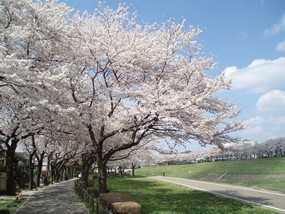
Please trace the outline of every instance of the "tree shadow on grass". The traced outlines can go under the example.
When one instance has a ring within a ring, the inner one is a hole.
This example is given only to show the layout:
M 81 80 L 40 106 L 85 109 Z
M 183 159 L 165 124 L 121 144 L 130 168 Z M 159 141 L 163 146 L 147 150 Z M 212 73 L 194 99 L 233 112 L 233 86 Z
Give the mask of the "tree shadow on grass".
M 150 197 L 149 195 L 142 195 L 139 197 L 145 197 L 150 199 L 145 201 L 142 207 L 142 213 L 155 213 L 154 210 L 165 211 L 172 211 L 178 213 L 238 213 L 242 213 L 241 211 L 245 209 L 253 209 L 253 206 L 248 204 L 242 203 L 240 202 L 218 197 L 211 194 L 195 190 L 186 192 L 174 193 L 166 193 L 162 188 L 160 193 L 156 192 L 154 193 L 154 197 Z
M 114 191 L 128 194 L 137 202 L 142 205 L 141 214 L 186 214 L 191 213 L 204 214 L 233 213 L 231 214 L 250 213 L 274 213 L 270 211 L 259 209 L 249 204 L 227 198 L 214 195 L 210 193 L 193 190 L 173 184 L 167 184 L 163 182 L 144 179 L 118 179 L 113 189 Z M 110 189 L 112 190 L 112 184 Z

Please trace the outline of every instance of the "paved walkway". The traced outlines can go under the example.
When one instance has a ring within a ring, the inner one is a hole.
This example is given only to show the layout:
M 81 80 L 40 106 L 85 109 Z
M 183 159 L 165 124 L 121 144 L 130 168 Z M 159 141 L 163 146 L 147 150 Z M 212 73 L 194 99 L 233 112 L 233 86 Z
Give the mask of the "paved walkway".
M 15 214 L 89 214 L 89 211 L 85 207 L 80 201 L 80 200 L 76 195 L 73 190 L 75 179 L 70 179 L 72 180 L 65 181 L 58 183 L 53 184 L 35 191 L 29 192 L 31 191 L 23 191 L 23 196 L 29 199 L 21 206 L 19 210 L 16 211 Z
M 255 205 L 260 206 L 276 211 L 280 213 L 285 213 L 285 194 L 257 190 L 249 188 L 234 186 L 205 182 L 193 180 L 179 178 L 169 177 L 156 176 L 149 178 L 154 178 L 160 180 L 165 181 L 184 186 L 194 189 L 210 192 L 214 194 L 246 202 Z

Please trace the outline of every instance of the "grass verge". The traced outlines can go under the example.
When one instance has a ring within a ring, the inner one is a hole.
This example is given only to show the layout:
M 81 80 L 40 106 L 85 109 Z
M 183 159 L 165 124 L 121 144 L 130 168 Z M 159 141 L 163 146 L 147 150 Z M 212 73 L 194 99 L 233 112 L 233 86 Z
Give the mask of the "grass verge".
M 150 167 L 139 169 L 136 170 L 136 175 L 142 175 L 140 176 L 151 175 L 162 175 L 162 171 L 165 171 L 167 177 L 168 176 L 207 181 L 211 181 L 229 184 L 236 185 L 251 187 L 256 188 L 273 190 L 285 193 L 285 182 L 283 182 L 285 179 L 285 170 L 284 166 L 285 162 L 285 157 L 280 157 L 278 158 L 272 158 L 258 159 L 248 160 L 232 161 L 210 162 L 195 164 L 162 166 Z M 223 174 L 225 174 L 222 178 L 218 180 Z
M 113 191 L 130 195 L 136 202 L 142 205 L 141 214 L 183 214 L 187 213 L 200 214 L 251 214 L 255 213 L 262 214 L 266 214 L 277 213 L 272 211 L 263 209 L 241 202 L 230 199 L 217 196 L 207 193 L 168 183 L 140 177 L 139 178 L 122 177 L 124 178 L 112 178 L 108 179 L 108 185 L 112 193 Z
M 15 200 L 15 197 L 6 197 L 4 198 L 0 198 L 0 210 L 9 210 L 11 214 L 12 213 L 16 212 L 16 210 L 18 210 L 22 204 L 27 200 L 25 199 L 23 199 Z
M 84 200 L 78 193 L 75 189 L 74 187 L 73 190 L 79 199 L 80 199 L 81 203 L 85 204 L 84 205 L 88 210 L 90 214 L 96 214 L 96 211 L 92 211 L 92 207 L 87 203 L 84 201 Z

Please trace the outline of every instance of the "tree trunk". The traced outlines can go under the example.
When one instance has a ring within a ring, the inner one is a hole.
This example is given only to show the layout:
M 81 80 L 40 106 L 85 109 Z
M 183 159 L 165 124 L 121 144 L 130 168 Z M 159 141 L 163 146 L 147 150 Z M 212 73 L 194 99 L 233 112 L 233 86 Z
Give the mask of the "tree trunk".
M 17 146 L 18 140 L 11 140 L 11 144 L 6 152 L 6 167 L 7 177 L 6 190 L 6 194 L 9 195 L 15 195 L 16 189 L 16 177 L 15 173 L 17 168 L 18 163 L 18 159 L 15 152 Z
M 68 175 L 68 179 L 72 179 L 74 176 L 74 166 L 75 168 L 74 164 L 70 166 L 69 165 Z
M 87 164 L 85 164 L 84 166 L 83 164 L 82 171 L 82 179 L 84 182 L 87 188 L 88 185 L 88 182 L 89 170 L 87 166 Z
M 49 185 L 51 182 L 52 173 L 51 170 L 50 158 L 51 157 L 47 156 L 47 167 L 45 181 L 45 185 Z
M 132 176 L 135 177 L 135 166 L 132 162 Z
M 33 155 L 30 155 L 29 160 L 29 190 L 32 190 L 34 186 L 34 166 L 33 159 Z
M 82 169 L 81 176 L 82 176 L 81 178 L 84 182 L 87 188 L 88 184 L 89 168 L 88 159 L 87 157 L 82 155 Z
M 119 174 L 122 178 L 124 176 L 123 173 L 123 169 L 120 165 L 119 168 Z
M 36 180 L 37 182 L 37 186 L 40 186 L 40 180 L 42 172 L 43 160 L 42 154 L 41 156 L 38 160 L 38 172 Z
M 60 178 L 60 172 L 58 168 L 56 166 L 55 169 L 55 176 L 54 180 L 55 182 L 59 182 Z
M 55 169 L 52 163 L 50 166 L 51 167 L 50 172 L 50 183 L 53 184 L 54 183 L 55 175 Z
M 15 195 L 16 189 L 16 177 L 15 173 L 17 169 L 18 163 L 18 158 L 16 155 L 16 150 L 19 140 L 11 140 L 11 144 L 8 148 L 6 152 L 6 168 L 7 176 L 6 191 L 7 195 Z
M 102 160 L 98 160 L 98 159 L 97 157 L 98 171 L 98 180 L 99 190 L 100 194 L 104 193 L 103 194 L 108 192 L 107 185 L 107 162 Z
M 70 180 L 71 179 L 75 177 L 75 171 L 76 165 L 73 165 L 71 168 L 69 176 Z
M 64 168 L 62 170 L 62 180 L 68 180 L 68 166 L 64 166 Z
M 94 155 L 94 153 L 90 152 L 92 153 L 87 153 L 82 155 L 82 179 L 85 183 L 86 187 L 88 187 L 88 181 L 89 171 L 92 166 L 92 165 L 96 160 L 96 159 Z

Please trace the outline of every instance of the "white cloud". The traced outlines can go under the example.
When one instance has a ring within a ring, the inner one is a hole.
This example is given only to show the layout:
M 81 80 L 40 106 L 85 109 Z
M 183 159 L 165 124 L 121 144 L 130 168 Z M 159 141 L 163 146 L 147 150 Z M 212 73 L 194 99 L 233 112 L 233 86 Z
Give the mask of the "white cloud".
M 276 126 L 272 128 L 272 131 L 278 131 L 282 130 L 282 127 L 280 126 Z
M 285 57 L 282 57 L 275 60 L 255 59 L 251 64 L 244 68 L 238 69 L 236 66 L 228 67 L 223 71 L 228 78 L 232 79 L 233 89 L 246 89 L 251 92 L 258 93 L 262 93 L 284 86 L 285 74 L 284 70 L 285 66 Z
M 264 122 L 265 120 L 263 116 L 256 116 L 258 117 L 250 118 L 244 121 L 245 124 L 253 125 L 254 124 L 260 124 Z
M 263 115 L 261 116 L 257 116 L 244 121 L 244 124 L 248 124 L 248 128 L 240 132 L 241 136 L 240 137 L 251 140 L 257 140 L 262 142 L 268 139 L 268 137 L 280 137 L 284 136 L 285 130 L 284 126 L 285 124 L 285 113 L 281 116 L 275 116 L 267 117 Z
M 285 30 L 285 15 L 284 13 L 278 23 L 273 24 L 272 26 L 264 31 L 264 34 L 267 36 L 278 34 L 280 31 Z
M 276 139 L 278 137 L 276 136 L 270 136 L 270 138 L 269 136 L 267 140 Z
M 263 127 L 259 126 L 255 126 L 257 127 L 250 127 L 246 129 L 243 131 L 246 136 L 257 135 L 255 134 L 263 133 L 264 131 Z
M 268 136 L 267 139 L 272 139 L 282 137 L 284 137 L 284 128 L 282 132 L 282 127 L 275 127 L 271 129 L 270 128 L 268 132 L 266 132 L 266 136 Z
M 285 124 L 285 115 L 282 116 L 273 117 L 269 117 L 267 120 L 270 124 L 274 124 L 279 126 L 278 127 L 282 126 L 283 128 Z
M 284 51 L 285 53 L 285 40 L 284 38 L 283 42 L 279 42 L 277 45 L 276 50 L 279 51 Z
M 280 112 L 284 112 L 285 110 L 285 92 L 278 90 L 274 90 L 267 93 L 266 93 L 260 97 L 256 104 L 256 107 L 258 111 L 265 112 L 273 113 Z

